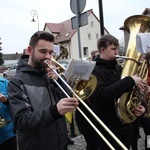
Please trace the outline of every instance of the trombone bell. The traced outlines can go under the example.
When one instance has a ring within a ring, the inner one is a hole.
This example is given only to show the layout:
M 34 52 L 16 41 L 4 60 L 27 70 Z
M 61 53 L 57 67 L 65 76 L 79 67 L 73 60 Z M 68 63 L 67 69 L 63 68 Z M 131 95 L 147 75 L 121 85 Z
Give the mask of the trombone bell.
M 75 92 L 79 97 L 83 100 L 87 99 L 94 91 L 96 87 L 97 83 L 97 81 L 96 77 L 92 74 L 91 73 L 89 80 L 83 80 L 79 81 L 76 87 Z
M 97 84 L 97 80 L 95 76 L 91 74 L 89 80 L 83 80 L 75 79 L 74 84 L 76 85 L 74 85 L 75 87 L 73 88 L 75 93 L 83 100 L 87 99 L 94 91 L 96 87 Z M 66 71 L 66 68 L 65 68 L 58 62 L 54 59 L 51 59 L 52 63 L 53 63 L 57 66 L 56 67 L 60 68 L 61 71 L 58 73 L 62 74 L 62 72 Z

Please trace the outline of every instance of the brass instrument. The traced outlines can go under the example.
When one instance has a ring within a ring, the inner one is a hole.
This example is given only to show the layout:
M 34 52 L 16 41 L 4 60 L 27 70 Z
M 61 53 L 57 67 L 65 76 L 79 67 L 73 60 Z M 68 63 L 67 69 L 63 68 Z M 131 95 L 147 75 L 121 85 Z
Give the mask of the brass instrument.
M 59 44 L 57 44 L 60 48 L 60 54 L 58 56 L 54 55 L 53 54 L 53 59 L 52 59 L 55 65 L 56 65 L 56 69 L 58 73 L 61 73 L 65 71 L 65 66 L 64 68 L 61 64 L 61 67 L 59 63 L 57 63 L 58 59 L 60 59 L 62 56 L 67 57 L 68 56 L 68 52 L 66 48 Z
M 60 69 L 59 70 L 59 72 L 63 72 L 67 69 L 64 67 L 53 58 L 51 60 L 54 65 L 56 65 L 56 70 Z
M 97 83 L 97 80 L 95 76 L 91 74 L 89 80 L 82 80 L 78 81 L 78 80 L 73 83 L 74 87 L 72 88 L 76 91 L 74 92 L 79 95 L 82 100 L 84 100 L 88 98 L 94 91 L 96 87 Z M 64 72 L 65 70 L 66 72 L 66 68 L 64 67 L 54 59 L 51 59 L 52 63 L 56 65 L 57 66 L 56 71 L 58 67 L 59 69 L 60 67 L 60 70 Z M 61 72 L 60 74 L 62 74 Z
M 82 81 L 78 83 L 76 87 L 77 89 L 74 91 L 68 84 L 57 72 L 46 60 L 44 61 L 51 70 L 54 71 L 54 72 L 59 78 L 73 94 L 83 105 L 91 114 L 98 122 L 112 137 L 122 148 L 122 149 L 127 150 L 127 149 L 124 145 L 111 131 L 100 119 L 89 107 L 83 100 L 88 98 L 94 90 L 96 86 L 97 82 L 95 79 L 97 77 L 93 77 L 94 75 L 91 77 L 89 78 L 92 78 L 88 81 L 86 81 L 90 83 L 88 84 Z M 115 150 L 113 146 L 109 142 L 97 128 L 84 113 L 78 106 L 77 108 L 78 110 L 88 122 L 93 128 L 97 133 L 106 143 L 110 148 L 110 149 Z M 70 97 L 57 81 L 54 78 L 53 80 L 63 92 L 68 98 Z M 62 66 L 56 61 L 53 62 L 56 63 L 56 67 L 58 64 L 60 68 Z M 85 84 L 89 86 L 89 87 L 85 86 Z M 80 97 L 80 96 L 84 98 L 82 99 Z M 91 84 L 95 84 L 94 86 Z M 89 88 L 90 87 L 90 91 Z M 80 93 L 81 91 L 81 95 Z
M 59 56 L 58 56 L 55 58 L 56 62 L 60 57 L 64 56 L 67 57 L 68 56 L 68 52 L 66 48 L 64 46 L 60 45 L 59 44 L 60 48 L 60 52 Z
M 130 34 L 128 45 L 126 52 L 126 56 L 125 57 L 127 58 L 125 62 L 124 63 L 122 73 L 122 78 L 126 76 L 132 76 L 136 74 L 138 74 L 146 83 L 148 70 L 146 60 L 145 60 L 142 62 L 140 61 L 141 55 L 136 49 L 136 37 L 137 33 L 142 32 L 142 33 L 147 32 L 149 32 L 150 28 L 150 17 L 141 15 L 137 15 L 129 17 L 125 20 L 124 25 L 125 28 Z M 129 123 L 133 122 L 136 118 L 132 112 L 133 108 L 139 105 L 146 97 L 145 98 L 145 93 L 142 93 L 135 87 L 133 91 L 124 93 L 120 98 L 117 103 L 116 106 L 117 109 L 116 110 L 119 117 L 123 124 L 124 123 Z

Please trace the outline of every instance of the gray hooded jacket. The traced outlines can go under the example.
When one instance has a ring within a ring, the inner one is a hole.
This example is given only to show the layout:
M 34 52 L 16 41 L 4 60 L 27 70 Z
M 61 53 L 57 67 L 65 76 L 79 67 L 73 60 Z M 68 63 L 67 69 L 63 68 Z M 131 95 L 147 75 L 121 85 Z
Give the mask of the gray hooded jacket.
M 68 142 L 67 129 L 66 124 L 64 116 L 62 116 L 57 112 L 56 104 L 61 98 L 65 96 L 55 84 L 46 76 L 46 72 L 39 68 L 34 68 L 28 65 L 22 58 L 18 66 L 16 75 L 9 83 L 8 88 L 8 92 L 11 111 L 13 119 L 16 129 L 18 132 L 18 138 L 19 150 L 63 150 L 67 149 L 67 140 Z

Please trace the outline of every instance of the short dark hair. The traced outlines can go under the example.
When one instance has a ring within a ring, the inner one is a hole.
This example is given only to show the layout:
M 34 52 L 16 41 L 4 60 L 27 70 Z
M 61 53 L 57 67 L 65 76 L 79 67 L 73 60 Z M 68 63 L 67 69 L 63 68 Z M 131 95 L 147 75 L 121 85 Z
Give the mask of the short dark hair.
M 101 51 L 101 49 L 102 47 L 107 48 L 108 46 L 113 44 L 114 45 L 118 47 L 119 45 L 118 39 L 113 36 L 109 34 L 105 35 L 102 36 L 102 37 L 98 39 L 97 43 L 97 47 L 100 53 Z
M 34 47 L 38 41 L 42 39 L 47 41 L 54 42 L 54 36 L 51 34 L 45 31 L 39 31 L 35 33 L 31 36 L 29 44 L 31 47 Z

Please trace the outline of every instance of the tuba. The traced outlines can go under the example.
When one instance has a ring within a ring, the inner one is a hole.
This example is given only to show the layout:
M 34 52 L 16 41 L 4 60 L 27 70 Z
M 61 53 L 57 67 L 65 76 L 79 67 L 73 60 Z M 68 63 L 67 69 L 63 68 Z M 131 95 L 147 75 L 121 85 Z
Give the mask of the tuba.
M 137 51 L 136 46 L 136 37 L 138 33 L 142 33 L 149 32 L 150 28 L 150 17 L 142 15 L 136 15 L 130 17 L 125 20 L 124 25 L 125 29 L 130 33 L 130 35 L 125 57 L 127 58 L 125 62 L 124 63 L 122 73 L 122 78 L 126 76 L 132 76 L 136 74 L 138 74 L 146 83 L 147 79 L 148 69 L 146 60 L 140 61 L 142 54 Z M 132 112 L 133 108 L 139 105 L 143 101 L 147 101 L 147 105 L 148 107 L 149 97 L 146 93 L 142 93 L 135 87 L 131 92 L 127 92 L 122 95 L 118 100 L 116 103 L 116 108 L 117 114 L 122 122 L 123 123 L 129 123 L 133 122 L 136 118 Z M 146 114 L 146 116 L 149 116 L 150 114 Z

